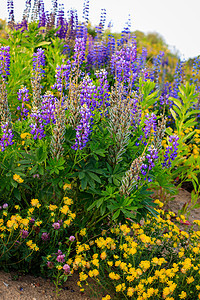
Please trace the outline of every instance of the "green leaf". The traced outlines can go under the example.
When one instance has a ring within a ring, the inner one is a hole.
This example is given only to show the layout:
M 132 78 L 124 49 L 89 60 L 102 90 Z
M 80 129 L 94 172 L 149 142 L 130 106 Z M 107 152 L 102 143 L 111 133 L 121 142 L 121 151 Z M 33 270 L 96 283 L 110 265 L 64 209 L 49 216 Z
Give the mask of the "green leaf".
M 119 209 L 113 214 L 112 219 L 113 220 L 114 220 L 118 218 L 120 214 L 120 209 Z
M 176 112 L 175 114 L 174 110 L 170 109 L 170 111 L 175 121 L 176 121 Z
M 82 190 L 85 190 L 87 186 L 88 181 L 86 175 L 81 181 L 81 186 Z
M 89 171 L 88 174 L 92 179 L 99 183 L 101 183 L 101 181 L 99 177 L 94 173 Z
M 21 196 L 20 191 L 16 188 L 14 188 L 13 193 L 14 195 L 17 199 L 18 200 L 20 201 L 21 200 Z

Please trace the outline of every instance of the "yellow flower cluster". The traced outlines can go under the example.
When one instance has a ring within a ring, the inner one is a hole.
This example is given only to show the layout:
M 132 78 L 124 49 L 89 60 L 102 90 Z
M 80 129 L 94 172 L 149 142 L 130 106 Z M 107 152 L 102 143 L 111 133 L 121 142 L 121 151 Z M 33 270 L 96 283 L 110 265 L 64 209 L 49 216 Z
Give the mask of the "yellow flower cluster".
M 161 214 L 156 217 L 149 216 L 143 225 L 133 223 L 131 224 L 124 224 L 112 228 L 94 241 L 91 245 L 95 245 L 96 252 L 90 257 L 92 249 L 86 244 L 82 244 L 78 243 L 74 265 L 76 269 L 81 268 L 80 285 L 82 287 L 81 282 L 87 282 L 88 277 L 94 277 L 101 282 L 101 278 L 105 273 L 100 270 L 106 270 L 107 276 L 102 282 L 108 279 L 115 289 L 116 293 L 121 294 L 123 299 L 127 298 L 143 300 L 148 299 L 189 299 L 190 296 L 196 299 L 200 298 L 200 287 L 199 283 L 200 273 L 200 232 L 191 230 L 189 232 L 181 231 L 178 227 L 171 219 L 175 215 L 171 212 L 166 213 L 160 208 L 156 210 Z M 200 226 L 200 221 L 193 222 Z M 161 207 L 161 203 L 157 200 L 157 204 Z M 180 220 L 184 220 L 184 216 L 180 216 Z
M 31 250 L 38 251 L 39 249 L 39 248 L 35 243 L 34 244 L 32 240 L 30 240 L 26 242 L 26 244 Z
M 19 176 L 21 175 L 15 174 L 14 173 L 13 178 L 14 180 L 19 183 L 23 183 L 25 181 Z

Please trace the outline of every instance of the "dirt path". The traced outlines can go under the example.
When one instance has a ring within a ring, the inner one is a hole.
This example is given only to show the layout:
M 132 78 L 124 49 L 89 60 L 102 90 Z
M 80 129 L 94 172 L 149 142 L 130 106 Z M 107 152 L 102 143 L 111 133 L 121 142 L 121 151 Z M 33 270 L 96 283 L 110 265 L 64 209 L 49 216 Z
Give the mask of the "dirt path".
M 52 300 L 56 299 L 55 290 L 55 286 L 48 279 L 38 278 L 28 275 L 24 276 L 20 276 L 17 280 L 13 280 L 16 274 L 10 273 L 0 272 L 0 300 Z M 88 291 L 82 294 L 77 286 L 78 276 L 79 275 L 75 274 L 69 278 L 64 287 L 60 292 L 60 295 L 57 299 L 60 300 L 83 300 L 94 299 L 93 295 Z M 181 209 L 185 202 L 188 202 L 190 199 L 190 193 L 184 190 L 180 189 L 179 193 L 174 200 L 169 202 L 166 208 L 176 213 Z M 187 220 L 191 223 L 195 220 L 200 220 L 200 208 L 192 211 Z M 100 295 L 95 299 L 100 300 L 104 296 L 101 292 L 101 290 L 96 292 Z M 182 224 L 182 230 L 187 230 L 187 226 Z M 99 287 L 97 285 L 96 288 L 98 291 Z

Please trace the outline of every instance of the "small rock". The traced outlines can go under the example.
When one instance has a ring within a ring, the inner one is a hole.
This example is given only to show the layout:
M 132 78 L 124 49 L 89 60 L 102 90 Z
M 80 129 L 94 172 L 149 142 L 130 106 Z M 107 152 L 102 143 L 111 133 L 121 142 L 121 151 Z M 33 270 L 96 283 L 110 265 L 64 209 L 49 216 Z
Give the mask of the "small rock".
M 7 287 L 10 285 L 4 282 L 2 283 Z

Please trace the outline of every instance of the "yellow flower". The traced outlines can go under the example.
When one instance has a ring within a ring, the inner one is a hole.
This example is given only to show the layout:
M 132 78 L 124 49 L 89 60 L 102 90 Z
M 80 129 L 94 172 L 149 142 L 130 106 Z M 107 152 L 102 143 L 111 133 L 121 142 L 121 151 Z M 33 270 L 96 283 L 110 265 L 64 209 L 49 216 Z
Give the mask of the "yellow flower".
M 81 236 L 85 236 L 86 234 L 86 228 L 82 228 L 84 229 L 81 229 L 80 234 Z
M 23 183 L 24 181 L 19 175 L 15 174 L 14 173 L 13 178 L 14 180 L 19 183 Z
M 69 205 L 73 204 L 73 200 L 67 197 L 64 197 L 63 199 L 65 204 L 68 205 Z
M 115 272 L 111 272 L 110 274 L 109 272 L 109 277 L 113 280 L 119 280 L 120 279 L 120 275 L 118 274 L 113 273 Z
M 106 260 L 104 259 L 108 256 L 107 255 L 105 251 L 103 252 L 102 252 L 100 256 L 102 260 Z
M 65 183 L 63 187 L 64 192 L 66 189 L 71 189 L 71 184 Z
M 124 291 L 126 289 L 125 284 L 126 283 L 123 283 L 116 286 L 116 292 Z
M 182 291 L 180 295 L 179 293 L 179 298 L 181 299 L 185 299 L 187 296 L 186 292 L 184 291 Z
M 65 205 L 60 209 L 61 213 L 62 213 L 66 215 L 68 213 L 69 209 L 68 205 Z
M 20 209 L 19 205 L 15 205 L 15 209 L 17 210 Z
M 22 133 L 21 135 L 21 139 L 25 139 L 26 137 L 29 138 L 31 137 L 31 134 L 29 133 Z
M 110 295 L 106 295 L 105 297 L 102 297 L 102 300 L 110 300 L 111 299 Z
M 38 199 L 32 199 L 31 201 L 31 205 L 38 208 L 42 205 L 40 204 Z
M 79 274 L 80 280 L 81 281 L 85 281 L 88 277 L 88 275 L 82 272 Z
M 186 281 L 187 281 L 188 284 L 192 283 L 194 281 L 194 277 L 192 276 L 190 277 L 188 277 Z
M 59 270 L 63 269 L 62 268 L 62 267 L 63 266 L 59 265 L 55 267 Z
M 99 271 L 96 269 L 94 269 L 93 272 L 93 276 L 95 277 L 99 275 Z
M 141 269 L 145 272 L 146 270 L 150 268 L 150 262 L 146 260 L 147 261 L 141 261 L 139 265 Z
M 132 297 L 134 292 L 134 288 L 130 287 L 127 289 L 127 296 Z
M 57 205 L 54 205 L 50 204 L 49 206 L 49 210 L 53 211 L 57 209 Z

